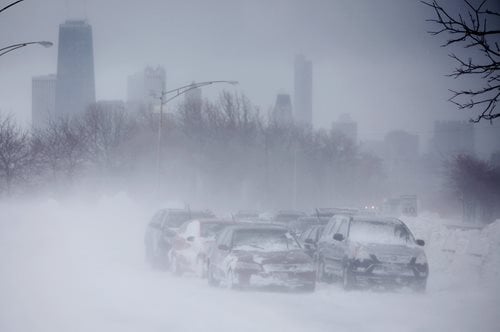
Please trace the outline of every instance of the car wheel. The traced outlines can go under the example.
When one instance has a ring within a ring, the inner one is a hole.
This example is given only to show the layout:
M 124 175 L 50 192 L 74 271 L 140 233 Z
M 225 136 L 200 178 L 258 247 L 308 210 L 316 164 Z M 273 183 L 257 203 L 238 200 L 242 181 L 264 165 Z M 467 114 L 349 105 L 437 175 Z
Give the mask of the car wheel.
M 220 283 L 217 279 L 215 279 L 213 270 L 210 264 L 208 262 L 208 266 L 207 270 L 208 278 L 207 276 L 209 286 L 216 287 L 218 287 Z
M 237 276 L 235 274 L 232 270 L 229 270 L 226 275 L 226 284 L 229 289 L 234 289 L 238 288 Z
M 352 274 L 349 270 L 347 266 L 346 265 L 343 269 L 342 278 L 342 285 L 344 290 L 351 290 L 355 288 L 355 283 Z
M 317 264 L 316 275 L 317 281 L 321 282 L 332 283 L 332 277 L 325 272 L 325 265 L 323 261 L 321 260 L 319 260 Z
M 426 284 L 427 280 L 422 280 L 424 281 L 416 281 L 413 285 L 413 290 L 417 293 L 425 293 L 426 291 Z
M 307 292 L 314 292 L 316 287 L 316 283 L 314 281 L 313 283 L 302 286 L 301 290 Z
M 176 255 L 172 255 L 171 259 L 170 260 L 170 269 L 173 274 L 177 276 L 181 276 L 182 275 L 182 271 L 179 267 L 179 265 L 175 256 Z

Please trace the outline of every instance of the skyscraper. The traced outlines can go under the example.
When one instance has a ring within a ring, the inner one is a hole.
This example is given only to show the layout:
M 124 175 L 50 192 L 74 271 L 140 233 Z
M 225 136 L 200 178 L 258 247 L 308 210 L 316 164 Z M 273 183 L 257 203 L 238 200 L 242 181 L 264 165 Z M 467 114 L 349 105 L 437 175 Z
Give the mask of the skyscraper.
M 296 123 L 306 125 L 312 125 L 312 62 L 308 60 L 302 55 L 297 55 L 295 59 L 294 74 L 294 119 Z
M 275 123 L 279 125 L 284 125 L 291 124 L 293 121 L 292 108 L 291 99 L 289 94 L 278 94 L 276 99 L 276 103 L 273 111 L 272 118 Z
M 353 121 L 349 114 L 344 113 L 340 115 L 338 121 L 332 123 L 332 128 L 333 132 L 342 134 L 343 135 L 352 141 L 352 143 L 357 144 L 358 142 L 358 126 L 357 122 Z
M 69 20 L 59 26 L 59 39 L 56 94 L 56 114 L 59 116 L 69 116 L 81 114 L 86 110 L 89 105 L 95 102 L 95 85 L 94 72 L 93 49 L 92 28 L 85 20 Z
M 37 76 L 32 78 L 32 127 L 39 129 L 45 128 L 53 118 L 55 110 L 56 80 L 56 75 L 52 74 L 52 75 Z
M 148 66 L 142 71 L 129 76 L 127 83 L 127 100 L 129 107 L 135 110 L 145 107 L 149 110 L 154 110 L 155 108 L 159 108 L 160 102 L 159 98 L 161 94 L 166 88 L 166 73 L 164 67 L 158 66 L 155 68 Z

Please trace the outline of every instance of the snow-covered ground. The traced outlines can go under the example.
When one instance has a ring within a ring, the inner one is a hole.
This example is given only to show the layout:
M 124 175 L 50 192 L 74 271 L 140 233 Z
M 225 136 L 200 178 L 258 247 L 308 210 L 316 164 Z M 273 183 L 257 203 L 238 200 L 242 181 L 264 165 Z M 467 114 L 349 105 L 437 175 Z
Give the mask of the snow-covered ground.
M 52 201 L 33 201 L 29 203 L 0 203 L 0 331 L 107 331 L 350 331 L 500 331 L 500 293 L 499 289 L 500 225 L 499 221 L 482 230 L 457 230 L 443 226 L 447 222 L 430 215 L 405 220 L 417 236 L 427 241 L 426 250 L 431 268 L 428 293 L 424 294 L 380 292 L 345 292 L 335 285 L 319 285 L 316 293 L 300 294 L 221 290 L 208 287 L 204 281 L 194 278 L 178 278 L 164 272 L 152 271 L 143 261 L 143 241 L 144 227 L 154 211 L 139 205 L 124 194 L 92 202 L 70 201 L 63 203 Z

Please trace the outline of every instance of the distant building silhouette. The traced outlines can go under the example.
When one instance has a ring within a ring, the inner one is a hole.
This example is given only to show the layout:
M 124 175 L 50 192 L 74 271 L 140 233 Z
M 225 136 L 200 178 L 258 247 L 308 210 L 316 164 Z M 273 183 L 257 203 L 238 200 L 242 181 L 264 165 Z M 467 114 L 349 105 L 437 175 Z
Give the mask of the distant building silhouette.
M 291 124 L 293 121 L 292 109 L 291 98 L 289 94 L 278 94 L 276 99 L 276 103 L 272 114 L 272 118 L 275 123 L 280 125 L 284 125 Z
M 358 140 L 358 123 L 352 120 L 349 114 L 341 114 L 338 121 L 332 122 L 332 131 L 335 133 L 339 133 L 350 139 L 353 143 L 357 144 Z
M 386 149 L 388 162 L 400 164 L 411 163 L 416 161 L 419 157 L 419 136 L 416 134 L 412 134 L 402 130 L 395 130 L 386 134 L 384 141 Z
M 92 28 L 85 20 L 69 20 L 59 26 L 59 39 L 56 92 L 56 114 L 59 116 L 69 116 L 82 114 L 90 104 L 95 103 L 95 89 L 94 68 L 93 49 Z
M 437 121 L 434 125 L 434 129 L 433 136 L 431 140 L 431 153 L 438 158 L 448 158 L 460 154 L 464 154 L 475 155 L 475 133 L 474 126 L 471 122 L 457 121 Z
M 306 125 L 312 125 L 312 62 L 308 60 L 302 55 L 297 55 L 295 59 L 294 68 L 294 119 L 296 123 Z
M 134 110 L 144 107 L 148 110 L 153 111 L 160 107 L 160 100 L 158 99 L 166 88 L 166 73 L 164 67 L 158 66 L 155 68 L 148 66 L 142 71 L 128 77 L 127 86 L 127 102 L 130 108 Z
M 46 128 L 55 115 L 56 85 L 57 80 L 55 74 L 47 75 L 32 77 L 32 128 L 37 129 L 41 129 Z

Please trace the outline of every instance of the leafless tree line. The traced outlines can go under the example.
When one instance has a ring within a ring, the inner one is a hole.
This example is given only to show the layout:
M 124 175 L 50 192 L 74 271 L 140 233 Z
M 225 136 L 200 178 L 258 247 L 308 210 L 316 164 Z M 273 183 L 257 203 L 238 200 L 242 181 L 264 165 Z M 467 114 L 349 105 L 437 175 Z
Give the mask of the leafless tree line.
M 126 111 L 95 103 L 82 117 L 53 121 L 43 130 L 26 131 L 17 126 L 11 117 L 0 118 L 0 192 L 5 195 L 21 194 L 25 191 L 35 191 L 41 188 L 69 188 L 76 182 L 91 178 L 104 187 L 110 183 L 118 188 L 153 193 L 160 183 L 163 196 L 188 201 L 208 201 L 222 206 L 229 201 L 241 207 L 266 207 L 299 208 L 322 205 L 330 206 L 335 202 L 342 204 L 356 200 L 372 200 L 381 196 L 383 177 L 380 159 L 359 153 L 356 145 L 343 136 L 329 131 L 273 122 L 242 95 L 223 93 L 216 102 L 187 101 L 163 118 L 162 127 L 163 133 L 160 147 L 161 169 L 157 169 L 158 153 L 157 146 L 158 114 L 146 111 L 132 114 Z
M 448 187 L 451 193 L 461 204 L 464 221 L 493 221 L 497 218 L 500 218 L 500 167 L 468 155 L 459 155 L 448 162 L 447 168 L 448 172 L 447 177 Z

